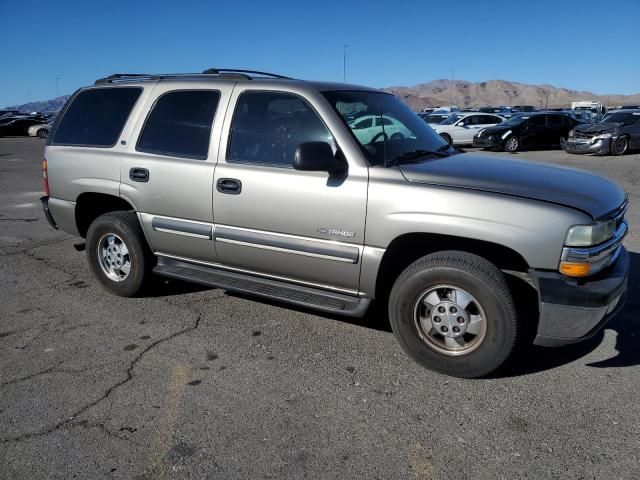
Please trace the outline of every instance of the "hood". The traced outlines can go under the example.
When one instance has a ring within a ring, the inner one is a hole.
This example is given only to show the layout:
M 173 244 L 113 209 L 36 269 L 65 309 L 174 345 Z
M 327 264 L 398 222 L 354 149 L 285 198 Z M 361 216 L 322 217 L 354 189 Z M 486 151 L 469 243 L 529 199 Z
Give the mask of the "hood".
M 611 132 L 615 131 L 622 124 L 618 123 L 608 122 L 607 123 L 585 124 L 577 125 L 574 129 L 575 131 L 588 134 L 589 133 L 597 134 Z
M 448 157 L 420 163 L 399 166 L 404 177 L 410 182 L 449 186 L 523 197 L 562 205 L 583 211 L 595 219 L 603 217 L 615 210 L 625 201 L 625 191 L 609 179 L 579 170 L 524 161 L 482 156 L 474 154 L 459 154 Z
M 509 130 L 513 130 L 519 126 L 503 126 L 499 124 L 498 125 L 487 127 L 481 130 L 483 136 L 496 135 L 502 134 L 503 133 Z

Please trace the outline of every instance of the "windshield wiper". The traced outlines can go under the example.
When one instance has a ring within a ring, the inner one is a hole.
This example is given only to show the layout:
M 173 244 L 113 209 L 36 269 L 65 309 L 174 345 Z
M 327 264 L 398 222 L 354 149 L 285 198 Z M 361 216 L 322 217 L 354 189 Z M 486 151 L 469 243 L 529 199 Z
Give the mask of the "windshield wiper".
M 391 166 L 398 165 L 402 163 L 408 163 L 413 162 L 423 157 L 430 156 L 436 156 L 442 158 L 450 156 L 451 155 L 443 150 L 447 150 L 451 147 L 448 145 L 443 145 L 434 151 L 422 149 L 418 149 L 409 151 L 395 157 L 388 161 L 387 160 L 386 166 Z

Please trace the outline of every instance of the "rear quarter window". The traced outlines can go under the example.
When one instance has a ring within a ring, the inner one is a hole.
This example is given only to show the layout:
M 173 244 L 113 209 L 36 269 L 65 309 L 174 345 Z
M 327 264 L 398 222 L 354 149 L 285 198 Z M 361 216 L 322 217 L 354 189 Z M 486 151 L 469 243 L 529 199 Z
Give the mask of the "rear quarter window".
M 115 145 L 122 131 L 131 111 L 142 91 L 141 87 L 112 87 L 82 90 L 76 95 L 64 112 L 62 117 L 56 126 L 52 136 L 51 145 L 87 146 L 108 148 Z

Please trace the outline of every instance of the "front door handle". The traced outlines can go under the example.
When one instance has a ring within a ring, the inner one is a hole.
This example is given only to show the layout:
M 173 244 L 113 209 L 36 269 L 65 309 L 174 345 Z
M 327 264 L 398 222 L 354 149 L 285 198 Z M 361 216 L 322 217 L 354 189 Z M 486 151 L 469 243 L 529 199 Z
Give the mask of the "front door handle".
M 220 178 L 216 183 L 216 188 L 220 193 L 236 195 L 240 194 L 242 189 L 242 184 L 240 180 L 229 178 Z
M 148 169 L 144 168 L 137 168 L 135 167 L 130 169 L 129 173 L 129 177 L 132 181 L 139 182 L 148 182 L 149 178 L 149 173 Z

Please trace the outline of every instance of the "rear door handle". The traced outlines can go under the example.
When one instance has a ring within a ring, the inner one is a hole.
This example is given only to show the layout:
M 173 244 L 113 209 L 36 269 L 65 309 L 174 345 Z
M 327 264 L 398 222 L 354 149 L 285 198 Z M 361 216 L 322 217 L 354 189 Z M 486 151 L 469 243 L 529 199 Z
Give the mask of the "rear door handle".
M 236 195 L 240 194 L 242 189 L 242 184 L 240 180 L 229 178 L 220 178 L 216 183 L 216 188 L 220 193 Z
M 129 173 L 129 177 L 132 181 L 141 182 L 148 182 L 149 178 L 149 173 L 148 169 L 142 168 L 137 168 L 135 167 L 130 169 Z

